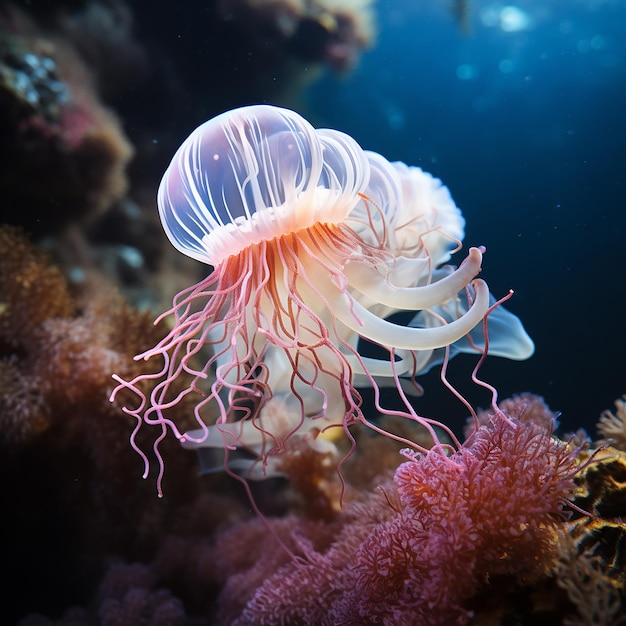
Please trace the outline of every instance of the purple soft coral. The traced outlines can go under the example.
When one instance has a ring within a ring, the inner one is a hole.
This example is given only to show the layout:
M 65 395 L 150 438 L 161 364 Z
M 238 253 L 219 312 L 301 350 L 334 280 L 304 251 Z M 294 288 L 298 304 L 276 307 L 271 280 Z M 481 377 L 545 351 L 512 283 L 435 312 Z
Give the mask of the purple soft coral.
M 573 487 L 574 459 L 572 451 L 536 423 L 511 422 L 501 413 L 497 413 L 488 426 L 481 427 L 469 444 L 448 459 L 435 452 L 399 466 L 394 479 L 403 509 L 384 525 L 377 528 L 357 551 L 352 575 L 354 583 L 346 594 L 348 614 L 385 620 L 401 614 L 393 623 L 443 624 L 463 622 L 468 615 L 463 605 L 491 575 L 514 575 L 523 579 L 543 573 L 553 554 L 555 521 Z
M 400 465 L 392 482 L 384 486 L 386 497 L 372 496 L 370 504 L 379 511 L 365 532 L 358 513 L 365 505 L 352 505 L 343 514 L 342 526 L 330 548 L 322 553 L 304 547 L 304 559 L 297 559 L 265 578 L 248 602 L 237 624 L 249 623 L 262 624 L 282 623 L 286 616 L 293 620 L 306 603 L 306 617 L 310 620 L 313 606 L 319 610 L 313 622 L 323 624 L 361 624 L 365 623 L 437 625 L 466 622 L 471 615 L 466 602 L 496 576 L 510 576 L 522 582 L 545 573 L 554 558 L 556 526 L 564 504 L 572 492 L 576 468 L 575 450 L 552 436 L 545 426 L 533 422 L 523 423 L 498 411 L 487 425 L 483 425 L 461 449 L 449 458 L 436 450 Z M 303 590 L 298 580 L 317 579 L 320 583 L 306 592 L 324 600 L 303 602 Z M 363 538 L 354 547 L 353 533 Z

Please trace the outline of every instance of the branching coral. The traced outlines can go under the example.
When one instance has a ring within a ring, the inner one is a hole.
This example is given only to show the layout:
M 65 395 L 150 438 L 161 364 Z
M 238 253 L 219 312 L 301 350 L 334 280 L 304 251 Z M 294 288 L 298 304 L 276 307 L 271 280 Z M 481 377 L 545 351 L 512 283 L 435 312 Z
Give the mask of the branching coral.
M 538 424 L 546 430 L 550 430 L 556 429 L 558 414 L 552 411 L 541 396 L 527 392 L 515 395 L 502 401 L 499 405 L 499 409 L 506 415 L 510 415 L 522 422 L 532 421 Z M 466 438 L 469 438 L 479 424 L 488 425 L 494 414 L 493 410 L 478 410 L 475 418 L 472 416 L 468 417 L 464 432 Z
M 489 425 L 482 426 L 463 448 L 448 458 L 436 450 L 400 465 L 393 482 L 382 485 L 379 494 L 362 504 L 349 505 L 328 549 L 315 549 L 314 533 L 301 529 L 310 538 L 298 544 L 303 556 L 285 565 L 274 575 L 263 569 L 264 550 L 252 566 L 259 585 L 241 612 L 236 624 L 312 623 L 327 624 L 391 623 L 396 624 L 446 624 L 467 622 L 470 615 L 465 603 L 477 592 L 499 577 L 524 583 L 548 573 L 557 554 L 556 537 L 565 500 L 572 495 L 577 464 L 575 452 L 535 422 L 522 423 L 497 411 Z M 297 526 L 291 529 L 292 536 L 301 536 Z M 315 585 L 304 588 L 308 580 L 315 580 Z
M 626 395 L 621 399 L 617 399 L 615 402 L 616 411 L 614 412 L 607 410 L 602 413 L 599 420 L 597 428 L 598 431 L 605 441 L 610 440 L 617 447 L 626 451 Z
M 556 566 L 557 584 L 566 591 L 570 600 L 577 610 L 579 615 L 568 615 L 562 623 L 566 626 L 618 626 L 626 623 L 626 617 L 622 613 L 623 584 L 608 575 L 602 557 L 580 551 L 570 535 L 564 532 L 559 537 L 559 556 Z
M 407 544 L 398 543 L 396 532 L 381 533 L 378 541 L 372 541 L 358 553 L 355 567 L 358 595 L 349 593 L 353 605 L 358 606 L 362 616 L 391 617 L 399 609 L 406 623 L 416 619 L 428 623 L 450 623 L 466 614 L 462 607 L 463 601 L 472 596 L 489 576 L 513 575 L 520 581 L 545 573 L 555 552 L 553 547 L 556 519 L 565 500 L 572 492 L 575 461 L 571 451 L 534 423 L 522 424 L 508 421 L 502 414 L 496 414 L 488 428 L 482 428 L 468 444 L 448 460 L 430 452 L 424 459 L 401 465 L 395 475 L 403 512 L 387 524 L 399 524 L 404 531 L 409 530 L 411 539 Z M 398 557 L 405 560 L 408 554 L 412 559 L 408 568 L 403 568 L 391 578 L 377 566 L 377 559 L 386 558 L 395 564 Z M 397 603 L 392 601 L 386 606 L 369 597 L 366 589 L 374 589 L 378 598 L 399 589 Z M 440 606 L 437 615 L 431 614 L 434 605 Z

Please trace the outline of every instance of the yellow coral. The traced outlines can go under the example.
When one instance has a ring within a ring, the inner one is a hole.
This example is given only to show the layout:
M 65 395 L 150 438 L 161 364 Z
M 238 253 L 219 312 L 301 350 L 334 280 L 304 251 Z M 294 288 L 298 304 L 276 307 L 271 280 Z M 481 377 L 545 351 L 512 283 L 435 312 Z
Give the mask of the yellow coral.
M 621 399 L 617 399 L 615 402 L 616 409 L 615 414 L 608 410 L 604 411 L 601 415 L 597 426 L 597 430 L 603 438 L 603 442 L 610 440 L 613 445 L 623 450 L 626 450 L 626 395 Z
M 47 257 L 31 244 L 20 228 L 0 227 L 0 434 L 4 442 L 19 442 L 24 441 L 67 419 L 69 413 L 80 415 L 122 414 L 120 410 L 109 405 L 108 396 L 113 385 L 112 372 L 124 369 L 129 375 L 149 371 L 149 364 L 133 362 L 129 357 L 160 339 L 163 332 L 153 326 L 147 314 L 131 309 L 114 289 L 100 283 L 87 291 L 79 301 L 71 295 L 67 282 L 60 270 L 50 265 Z M 131 418 L 123 416 L 130 434 Z
M 58 268 L 49 266 L 47 257 L 33 247 L 20 229 L 8 226 L 0 227 L 0 352 L 3 346 L 14 348 L 24 348 L 31 344 L 37 330 L 47 318 L 66 318 L 72 315 L 75 308 L 65 280 Z
M 566 617 L 563 623 L 567 626 L 611 626 L 624 623 L 619 616 L 621 605 L 617 582 L 607 574 L 605 566 L 599 556 L 593 556 L 586 552 L 580 552 L 571 536 L 566 533 L 562 533 L 559 538 L 560 555 L 556 568 L 556 578 L 558 586 L 566 591 L 569 599 L 579 614 Z

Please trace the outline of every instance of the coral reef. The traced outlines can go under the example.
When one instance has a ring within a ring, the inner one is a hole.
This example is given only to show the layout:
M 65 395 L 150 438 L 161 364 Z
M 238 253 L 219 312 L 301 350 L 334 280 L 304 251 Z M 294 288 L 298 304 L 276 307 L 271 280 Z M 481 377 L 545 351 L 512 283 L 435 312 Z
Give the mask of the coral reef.
M 150 398 L 158 365 L 132 358 L 158 344 L 171 329 L 170 318 L 154 327 L 151 311 L 171 307 L 171 294 L 205 277 L 207 271 L 168 246 L 153 206 L 157 182 L 180 140 L 196 123 L 231 107 L 261 100 L 294 105 L 304 84 L 326 67 L 345 73 L 373 41 L 375 21 L 371 2 L 222 0 L 181 7 L 149 0 L 60 0 L 48 3 L 5 0 L 0 5 L 0 186 L 4 193 L 0 245 L 0 477 L 3 487 L 0 546 L 5 574 L 0 622 L 25 626 L 106 626 L 295 623 L 370 623 L 575 624 L 613 626 L 623 623 L 625 567 L 625 400 L 600 418 L 600 443 L 591 445 L 580 433 L 567 443 L 551 434 L 557 416 L 539 397 L 522 393 L 470 418 L 464 445 L 438 431 L 441 447 L 433 449 L 416 423 L 394 414 L 380 415 L 367 392 L 359 399 L 375 427 L 398 436 L 398 442 L 360 425 L 350 425 L 343 439 L 316 432 L 315 446 L 294 437 L 270 461 L 277 478 L 244 486 L 223 472 L 224 458 L 208 462 L 212 473 L 200 474 L 197 457 L 157 429 L 135 432 L 136 420 L 121 409 L 135 400 L 125 389 L 110 403 L 114 372 L 127 379 L 144 377 L 137 388 Z M 142 481 L 142 465 L 128 442 L 146 451 L 158 448 L 169 468 L 161 500 L 154 493 L 155 471 Z M 182 430 L 196 427 L 191 399 L 183 398 L 171 415 Z M 185 371 L 170 389 L 175 397 L 189 387 L 191 375 Z M 418 443 L 422 455 L 399 454 L 406 441 Z M 467 2 L 454 2 L 454 11 L 463 20 Z M 252 516 L 249 494 L 263 516 Z M 399 389 L 418 388 L 408 377 Z M 469 308 L 468 296 L 455 304 Z
M 43 325 L 49 319 L 66 319 L 72 315 L 75 307 L 64 278 L 57 268 L 48 267 L 45 257 L 34 249 L 17 228 L 5 227 L 0 229 L 0 342 L 0 377 L 3 392 L 0 401 L 1 438 L 6 442 L 18 442 L 46 429 L 49 424 L 49 408 L 45 392 L 41 387 L 36 371 L 23 372 L 24 357 L 35 359 Z
M 481 427 L 460 451 L 447 458 L 438 448 L 399 465 L 392 482 L 384 483 L 362 501 L 351 505 L 324 531 L 291 517 L 271 525 L 273 531 L 299 556 L 291 561 L 287 555 L 278 555 L 271 543 L 259 542 L 256 533 L 265 531 L 258 520 L 232 529 L 218 546 L 227 580 L 221 596 L 221 623 L 246 624 L 304 623 L 330 624 L 351 623 L 438 624 L 466 623 L 472 614 L 466 603 L 487 585 L 504 591 L 515 585 L 527 585 L 549 575 L 558 556 L 557 539 L 566 499 L 572 496 L 578 463 L 576 450 L 552 437 L 543 425 L 531 421 L 524 423 L 497 411 L 489 424 Z
M 608 573 L 616 577 L 626 578 L 626 491 L 626 452 L 609 447 L 596 452 L 592 462 L 577 476 L 576 504 L 591 515 L 582 517 L 570 523 L 571 536 L 576 540 L 578 549 L 591 557 L 600 558 Z
M 622 614 L 624 591 L 623 581 L 609 575 L 601 556 L 590 554 L 586 551 L 580 551 L 569 533 L 561 533 L 559 545 L 559 556 L 555 570 L 557 584 L 566 591 L 571 602 L 577 611 L 564 617 L 563 626 L 618 626 L 625 623 L 626 618 Z
M 69 221 L 103 212 L 124 195 L 128 185 L 125 170 L 134 152 L 116 116 L 100 102 L 92 76 L 73 47 L 65 41 L 46 36 L 32 21 L 19 11 L 11 11 L 8 17 L 0 18 L 0 131 L 3 137 L 3 149 L 0 161 L 0 182 L 5 194 L 7 220 L 39 233 L 61 229 Z
M 612 447 L 608 443 L 622 444 L 621 434 L 623 428 L 624 400 L 616 400 L 616 415 L 605 410 L 600 417 L 597 427 L 599 433 L 605 437 L 592 448 L 587 440 L 580 449 L 579 456 L 584 463 L 576 478 L 575 503 L 585 514 L 579 515 L 568 521 L 561 533 L 558 544 L 559 556 L 555 570 L 556 583 L 565 590 L 576 611 L 566 615 L 562 623 L 568 626 L 616 626 L 626 623 L 623 609 L 626 597 L 626 451 Z
M 72 296 L 68 283 L 57 268 L 50 266 L 47 257 L 31 245 L 20 229 L 7 226 L 0 228 L 0 353 L 5 381 L 2 418 L 8 421 L 1 430 L 4 443 L 27 439 L 29 416 L 38 416 L 36 432 L 43 430 L 42 417 L 45 412 L 51 420 L 53 414 L 71 407 L 90 406 L 100 412 L 109 408 L 102 401 L 102 390 L 111 386 L 110 376 L 113 369 L 127 366 L 120 362 L 121 355 L 143 343 L 148 318 L 131 310 L 112 289 L 101 284 L 93 294 L 85 292 L 80 299 Z M 23 436 L 13 440 L 11 433 L 22 432 Z
M 515 395 L 502 401 L 497 407 L 506 415 L 513 416 L 522 422 L 535 422 L 541 425 L 547 430 L 551 430 L 556 428 L 557 424 L 558 413 L 553 412 L 548 406 L 543 398 L 535 394 L 527 392 Z M 466 438 L 470 437 L 479 425 L 484 425 L 489 424 L 494 415 L 493 410 L 478 410 L 476 417 L 472 416 L 468 417 L 464 432 Z
M 339 2 L 335 0 L 218 0 L 218 13 L 224 21 L 241 21 L 247 24 L 255 37 L 261 37 L 269 29 L 274 30 L 281 38 L 285 47 L 297 56 L 309 61 L 323 60 L 336 70 L 344 72 L 354 67 L 362 50 L 372 45 L 375 34 L 375 20 L 372 6 L 375 0 L 354 0 Z
M 158 626 L 183 626 L 185 622 L 185 612 L 181 601 L 173 596 L 167 589 L 154 589 L 154 573 L 147 567 L 138 563 L 132 564 L 114 563 L 108 570 L 98 590 L 96 608 L 91 610 L 76 607 L 66 611 L 58 622 L 39 615 L 31 615 L 19 621 L 21 626 L 51 626 L 55 624 L 65 626 L 88 626 L 96 623 L 105 626 L 123 626 L 132 624 Z
M 498 619 L 507 620 L 524 606 L 528 625 L 541 613 L 553 622 L 568 614 L 572 623 L 601 624 L 604 615 L 617 625 L 623 584 L 623 538 L 620 481 L 624 471 L 610 448 L 592 458 L 588 447 L 580 451 L 550 435 L 555 416 L 540 398 L 525 394 L 501 403 L 507 410 L 480 413 L 479 425 L 459 451 L 448 457 L 439 448 L 401 462 L 397 443 L 356 427 L 357 451 L 346 464 L 346 508 L 338 509 L 340 484 L 324 450 L 292 444 L 282 459 L 281 472 L 291 478 L 254 492 L 257 503 L 267 501 L 274 518 L 248 518 L 245 493 L 220 475 L 196 477 L 193 456 L 167 440 L 161 447 L 168 463 L 178 468 L 167 477 L 165 501 L 156 499 L 151 484 L 139 481 L 137 462 L 127 441 L 134 421 L 107 402 L 112 367 L 126 367 L 128 376 L 148 366 L 128 358 L 164 333 L 150 324 L 148 314 L 135 312 L 101 282 L 82 284 L 79 296 L 17 228 L 0 229 L 0 362 L 5 380 L 0 407 L 2 426 L 0 473 L 13 511 L 2 519 L 3 554 L 12 574 L 4 617 L 25 626 L 155 623 L 159 624 L 314 623 L 448 623 L 457 620 L 480 623 L 495 611 L 493 598 L 498 597 Z M 565 499 L 575 496 L 577 505 L 594 513 L 565 522 L 563 515 Z M 50 519 L 45 533 L 37 532 L 42 509 Z M 551 602 L 531 594 L 550 588 Z M 24 589 L 39 589 L 35 597 Z
M 626 450 L 626 395 L 621 399 L 615 400 L 615 413 L 607 410 L 602 413 L 598 423 L 597 430 L 602 437 L 602 441 L 611 443 L 622 450 Z
M 1 528 L 5 563 L 12 571 L 10 596 L 17 607 L 33 608 L 47 601 L 52 608 L 60 602 L 70 606 L 72 597 L 78 599 L 98 576 L 106 556 L 119 550 L 127 554 L 139 553 L 152 543 L 166 511 L 155 505 L 151 491 L 138 481 L 136 460 L 128 452 L 128 438 L 132 430 L 132 420 L 106 400 L 112 386 L 111 371 L 115 366 L 140 372 L 146 364 L 134 364 L 127 357 L 162 332 L 152 326 L 147 315 L 130 309 L 114 291 L 101 282 L 84 291 L 81 297 L 74 296 L 63 277 L 16 227 L 0 228 L 0 443 L 2 454 L 0 469 L 6 496 L 18 514 L 3 517 Z M 31 605 L 21 591 L 46 580 L 45 590 Z M 183 501 L 191 497 L 195 489 L 180 485 L 175 490 Z M 192 460 L 174 446 L 174 455 L 182 454 L 182 463 L 192 471 Z M 46 532 L 40 532 L 42 510 L 51 519 Z M 76 570 L 83 572 L 77 581 L 68 573 Z M 36 576 L 29 564 L 38 562 Z

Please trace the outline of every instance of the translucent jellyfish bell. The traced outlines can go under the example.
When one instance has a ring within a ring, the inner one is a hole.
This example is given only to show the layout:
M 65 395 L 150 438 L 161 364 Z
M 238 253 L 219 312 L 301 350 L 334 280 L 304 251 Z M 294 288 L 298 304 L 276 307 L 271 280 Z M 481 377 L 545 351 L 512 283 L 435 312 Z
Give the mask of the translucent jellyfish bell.
M 402 202 L 397 206 L 391 219 L 394 225 L 395 245 L 399 251 L 414 248 L 419 241 L 418 247 L 427 250 L 434 268 L 450 260 L 451 251 L 459 247 L 464 237 L 465 220 L 452 198 L 448 188 L 438 179 L 418 167 L 407 165 L 401 162 L 395 162 L 391 164 L 399 176 L 402 188 Z
M 389 247 L 394 248 L 389 240 L 394 234 L 390 232 L 387 222 L 387 215 L 393 213 L 402 200 L 402 191 L 399 176 L 389 161 L 377 153 L 365 151 L 365 155 L 368 160 L 370 168 L 370 176 L 368 186 L 361 201 L 351 213 L 348 219 L 349 225 L 371 245 L 380 246 L 382 242 Z
M 307 122 L 293 111 L 260 104 L 227 112 L 207 122 L 194 131 L 178 150 L 164 176 L 158 192 L 159 213 L 166 233 L 175 247 L 192 258 L 214 265 L 250 245 L 308 227 L 317 222 L 340 222 L 353 207 L 355 191 L 367 184 L 369 167 L 361 149 L 351 137 L 336 131 L 317 131 Z
M 234 447 L 253 453 L 252 463 L 264 477 L 272 474 L 289 438 L 298 437 L 316 446 L 320 434 L 340 427 L 350 439 L 349 426 L 359 422 L 381 432 L 363 410 L 368 408 L 356 386 L 372 386 L 375 411 L 404 417 L 425 426 L 435 444 L 443 446 L 434 425 L 444 430 L 455 441 L 453 433 L 442 424 L 418 414 L 405 393 L 404 375 L 410 380 L 480 325 L 492 305 L 487 284 L 479 278 L 484 248 L 471 247 L 459 266 L 439 269 L 463 237 L 464 221 L 445 186 L 426 173 L 363 151 L 352 138 L 335 130 L 317 130 L 294 112 L 269 106 L 253 106 L 228 112 L 202 125 L 180 146 L 165 174 L 157 196 L 163 227 L 174 246 L 187 255 L 214 266 L 208 276 L 175 296 L 172 308 L 158 318 L 173 314 L 174 324 L 165 338 L 135 359 L 157 359 L 162 371 L 142 374 L 127 382 L 118 376 L 112 399 L 124 388 L 137 400 L 123 409 L 137 421 L 130 442 L 144 460 L 146 477 L 151 465 L 135 438 L 144 426 L 156 427 L 153 451 L 159 464 L 158 487 L 160 492 L 164 465 L 158 446 L 168 429 L 188 448 L 223 447 L 222 464 L 227 464 Z M 494 319 L 494 349 L 512 358 L 525 358 L 533 349 L 526 336 L 516 332 L 517 345 L 510 347 L 511 318 Z M 379 386 L 396 387 L 400 404 L 394 408 L 384 405 Z M 388 318 L 397 311 L 414 311 L 413 322 L 407 327 Z M 377 345 L 376 357 L 360 353 L 360 345 Z M 250 475 L 250 459 L 234 459 Z M 409 446 L 425 451 L 420 445 L 387 432 Z

